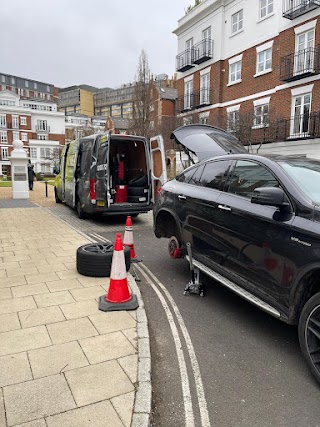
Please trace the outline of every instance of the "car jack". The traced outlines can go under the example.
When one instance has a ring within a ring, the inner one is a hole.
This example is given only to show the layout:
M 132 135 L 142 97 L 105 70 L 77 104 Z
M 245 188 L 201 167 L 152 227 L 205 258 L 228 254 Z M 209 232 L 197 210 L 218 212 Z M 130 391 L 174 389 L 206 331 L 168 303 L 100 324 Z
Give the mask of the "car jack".
M 191 274 L 191 280 L 185 288 L 183 294 L 186 295 L 187 293 L 200 295 L 202 297 L 204 296 L 204 292 L 202 283 L 199 281 L 200 271 L 199 269 L 194 267 L 193 263 L 191 247 L 190 243 L 188 241 L 187 245 L 187 249 L 188 255 Z

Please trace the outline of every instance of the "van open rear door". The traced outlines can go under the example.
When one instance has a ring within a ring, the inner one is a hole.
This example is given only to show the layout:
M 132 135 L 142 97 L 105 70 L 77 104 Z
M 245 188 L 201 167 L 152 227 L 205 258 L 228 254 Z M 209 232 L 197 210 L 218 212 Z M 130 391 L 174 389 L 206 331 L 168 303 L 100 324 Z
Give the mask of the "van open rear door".
M 98 144 L 97 151 L 96 178 L 95 188 L 96 198 L 96 203 L 97 207 L 110 207 L 110 186 L 109 161 L 110 139 L 110 134 L 105 134 L 98 136 L 96 143 Z
M 151 163 L 152 188 L 153 189 L 152 194 L 152 200 L 154 203 L 155 195 L 158 189 L 167 179 L 165 156 L 164 143 L 163 139 L 161 135 L 157 135 L 157 136 L 150 138 Z

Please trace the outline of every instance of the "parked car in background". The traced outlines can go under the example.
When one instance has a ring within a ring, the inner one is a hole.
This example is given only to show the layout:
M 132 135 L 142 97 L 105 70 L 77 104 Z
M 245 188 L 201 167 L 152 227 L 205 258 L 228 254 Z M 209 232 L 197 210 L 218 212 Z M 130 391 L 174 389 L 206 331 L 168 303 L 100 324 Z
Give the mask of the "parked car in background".
M 235 137 L 220 129 L 205 125 L 188 125 L 175 130 L 172 135 L 177 144 L 181 144 L 185 152 L 196 155 L 200 161 L 182 172 L 176 178 L 166 182 L 159 191 L 154 210 L 154 233 L 159 238 L 169 238 L 169 253 L 173 257 L 186 253 L 187 242 L 191 245 L 194 266 L 270 314 L 289 324 L 297 324 L 301 350 L 313 375 L 320 383 L 320 161 L 301 157 L 264 156 L 249 154 Z

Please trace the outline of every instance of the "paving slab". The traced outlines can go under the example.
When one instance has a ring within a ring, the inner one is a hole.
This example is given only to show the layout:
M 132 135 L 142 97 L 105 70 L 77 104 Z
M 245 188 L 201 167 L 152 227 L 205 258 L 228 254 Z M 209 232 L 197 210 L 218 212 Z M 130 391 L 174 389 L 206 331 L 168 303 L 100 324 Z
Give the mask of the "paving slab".
M 70 292 L 75 300 L 78 301 L 97 299 L 102 295 L 103 295 L 105 291 L 103 287 L 101 286 L 92 286 L 94 287 L 87 288 L 70 290 Z
M 75 403 L 67 383 L 64 377 L 60 375 L 57 375 L 34 380 L 15 385 L 9 386 L 3 388 L 7 419 L 8 426 L 11 426 L 38 419 L 43 417 L 60 413 L 76 407 Z
M 31 328 L 18 330 L 0 333 L 0 356 L 7 355 L 29 350 L 48 346 L 52 344 L 49 336 L 45 326 L 39 326 Z
M 47 427 L 44 419 L 38 419 L 40 420 L 35 420 L 30 422 L 17 425 L 14 427 Z
M 28 352 L 30 363 L 34 378 L 38 378 L 52 375 L 88 365 L 89 363 L 82 350 L 78 342 L 74 341 L 71 342 L 52 346 L 36 350 L 32 350 Z
M 66 378 L 78 406 L 82 406 L 94 403 L 133 391 L 134 387 L 133 385 L 116 361 L 110 361 L 73 370 L 65 373 Z
M 47 282 L 47 285 L 51 293 L 52 292 L 60 291 L 78 288 L 82 288 L 83 287 L 77 279 L 66 279 L 64 280 L 56 280 L 49 282 Z
M 0 317 L 0 333 L 3 332 L 19 329 L 21 328 L 19 320 L 18 315 L 17 313 L 11 313 L 7 314 L 1 314 Z
M 135 349 L 127 339 L 121 332 L 116 332 L 107 334 L 85 339 L 79 341 L 82 348 L 91 365 L 92 364 L 98 363 L 102 362 L 133 354 L 135 353 Z
M 117 412 L 125 427 L 130 427 L 133 409 L 134 403 L 134 392 L 118 396 L 112 399 L 111 400 L 112 404 Z
M 66 320 L 61 310 L 58 306 L 51 306 L 53 307 L 38 308 L 31 310 L 26 310 L 19 313 L 19 317 L 22 327 L 22 328 L 26 328 L 34 326 L 42 325 L 59 322 Z
M 59 292 L 54 292 L 46 294 L 39 295 L 35 295 L 34 298 L 36 303 L 38 307 L 45 307 L 70 303 L 75 302 L 74 298 L 72 296 L 69 291 L 57 291 Z
M 0 387 L 27 381 L 32 379 L 32 374 L 29 363 L 28 358 L 26 353 L 20 353 L 11 355 L 0 357 L 0 367 L 1 365 L 0 374 Z
M 80 318 L 57 323 L 53 324 L 47 326 L 48 331 L 53 343 L 55 344 L 59 344 L 93 336 L 98 335 L 98 333 L 88 318 Z
M 27 296 L 29 297 L 19 298 L 12 298 L 9 303 L 5 300 L 0 300 L 0 314 L 3 314 L 16 312 L 29 309 L 36 308 L 36 305 L 34 300 L 32 296 Z
M 40 284 L 32 285 L 25 285 L 17 286 L 12 288 L 12 293 L 13 297 L 17 298 L 18 297 L 22 297 L 34 295 L 38 294 L 49 293 L 49 290 L 45 283 L 38 283 Z
M 126 356 L 118 359 L 118 362 L 129 378 L 132 383 L 135 384 L 137 383 L 138 373 L 138 355 L 136 354 L 131 354 L 133 355 Z
M 1 427 L 5 427 L 6 425 L 5 413 L 4 402 L 3 393 L 1 387 L 0 390 L 0 425 Z
M 101 334 L 127 329 L 136 328 L 136 321 L 131 317 L 129 313 L 125 311 L 101 312 L 101 311 L 93 315 L 90 315 L 89 317 L 91 321 L 99 332 Z
M 4 300 L 10 298 L 12 298 L 12 293 L 10 288 L 3 288 L 2 290 L 1 288 L 0 296 L 0 300 Z M 1 277 L 0 279 L 1 281 Z
M 62 414 L 49 417 L 46 420 L 48 427 L 120 427 L 124 427 L 117 413 L 110 402 L 111 401 L 106 400 L 101 402 L 81 408 L 69 411 Z
M 61 311 L 62 309 L 63 313 L 67 319 L 73 319 L 87 316 L 92 315 L 99 312 L 98 303 L 97 301 L 93 300 L 89 300 L 85 301 L 82 301 L 61 306 Z

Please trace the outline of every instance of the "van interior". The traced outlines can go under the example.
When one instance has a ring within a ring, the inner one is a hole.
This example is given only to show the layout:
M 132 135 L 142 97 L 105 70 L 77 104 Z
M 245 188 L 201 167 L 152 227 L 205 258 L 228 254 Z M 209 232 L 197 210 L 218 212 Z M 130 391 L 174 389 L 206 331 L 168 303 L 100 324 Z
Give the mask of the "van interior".
M 126 139 L 122 137 L 118 138 L 112 134 L 110 142 L 109 158 L 110 172 L 110 194 L 114 196 L 113 203 L 146 203 L 149 199 L 149 180 L 146 147 L 143 140 L 135 139 L 131 137 Z

